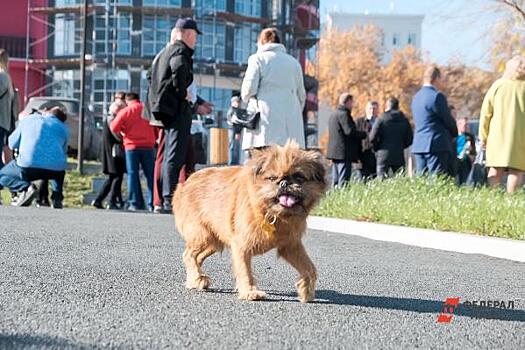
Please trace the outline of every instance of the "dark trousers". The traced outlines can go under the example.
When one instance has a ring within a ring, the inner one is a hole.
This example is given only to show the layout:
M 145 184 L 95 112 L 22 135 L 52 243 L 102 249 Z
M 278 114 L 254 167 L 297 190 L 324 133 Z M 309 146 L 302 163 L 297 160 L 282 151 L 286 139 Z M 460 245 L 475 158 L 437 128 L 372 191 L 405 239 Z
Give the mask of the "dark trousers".
M 141 209 L 145 208 L 140 179 L 139 169 L 142 168 L 142 169 L 147 181 L 148 195 L 148 199 L 147 206 L 153 208 L 153 182 L 155 158 L 155 149 L 134 149 L 134 150 L 125 150 L 126 160 L 126 165 L 128 177 L 128 204 L 136 207 L 136 208 Z
M 377 177 L 379 178 L 383 178 L 388 177 L 390 176 L 390 172 L 391 170 L 394 175 L 404 168 L 404 165 L 394 165 L 390 164 L 378 163 L 377 166 Z
M 241 147 L 241 141 L 240 134 L 236 133 L 232 128 L 231 133 L 229 147 L 229 161 L 228 165 L 239 165 L 240 163 Z
M 416 173 L 419 175 L 427 174 L 428 173 L 434 175 L 439 174 L 450 175 L 451 165 L 450 166 L 451 158 L 451 153 L 447 151 L 443 152 L 431 153 L 415 153 L 414 155 L 416 159 Z
M 338 187 L 342 186 L 349 181 L 351 176 L 352 164 L 350 161 L 340 161 L 334 160 L 332 167 L 332 182 L 333 180 L 332 187 Z
M 41 180 L 51 180 L 52 192 L 52 200 L 63 201 L 63 186 L 65 174 L 65 171 L 55 171 L 46 169 L 34 168 L 24 168 L 17 165 L 15 159 L 4 166 L 0 171 L 0 190 L 4 187 L 13 192 L 20 192 L 25 190 L 30 186 L 32 181 Z
M 362 162 L 361 174 L 363 179 L 372 178 L 376 177 L 376 158 L 374 152 L 370 150 L 366 150 L 368 151 L 364 151 L 361 155 L 361 164 Z
M 175 128 L 168 128 L 164 130 L 165 136 L 165 143 L 164 158 L 162 176 L 162 181 L 164 205 L 166 207 L 171 207 L 172 199 L 173 194 L 179 182 L 179 174 L 186 160 L 188 150 L 191 124 L 191 119 L 186 121 L 182 120 Z
M 159 207 L 163 206 L 163 197 L 162 192 L 163 194 L 162 183 L 162 171 L 164 158 L 165 146 L 165 138 L 164 129 L 159 129 L 159 140 L 155 162 L 154 171 L 154 176 L 153 205 Z
M 123 174 L 114 174 L 110 173 L 107 178 L 100 190 L 95 200 L 97 203 L 101 203 L 109 194 L 109 205 L 117 205 L 117 203 L 122 203 L 122 196 L 121 189 L 123 178 Z
M 456 182 L 458 185 L 462 185 L 466 183 L 472 168 L 472 163 L 470 159 L 471 158 L 466 157 L 462 159 L 457 159 L 456 163 L 457 165 Z

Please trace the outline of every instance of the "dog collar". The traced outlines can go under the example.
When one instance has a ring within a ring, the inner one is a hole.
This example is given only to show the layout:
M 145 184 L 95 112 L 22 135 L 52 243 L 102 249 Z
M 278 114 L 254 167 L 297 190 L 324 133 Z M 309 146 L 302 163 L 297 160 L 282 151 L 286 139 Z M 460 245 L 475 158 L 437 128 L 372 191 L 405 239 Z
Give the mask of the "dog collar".
M 262 230 L 269 238 L 275 234 L 275 224 L 277 219 L 276 215 L 267 212 L 264 217 L 263 221 L 261 224 L 261 228 Z

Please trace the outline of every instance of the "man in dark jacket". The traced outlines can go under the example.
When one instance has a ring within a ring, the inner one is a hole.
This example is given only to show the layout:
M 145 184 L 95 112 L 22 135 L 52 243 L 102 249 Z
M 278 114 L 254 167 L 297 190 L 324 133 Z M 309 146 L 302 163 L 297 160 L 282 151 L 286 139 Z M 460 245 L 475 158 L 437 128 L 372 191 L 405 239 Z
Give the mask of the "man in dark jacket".
M 415 95 L 412 102 L 412 110 L 415 126 L 415 132 L 412 152 L 416 158 L 416 170 L 419 175 L 428 172 L 432 174 L 450 174 L 450 162 L 455 161 L 452 158 L 453 152 L 452 139 L 456 137 L 458 133 L 455 121 L 451 115 L 446 97 L 439 90 L 444 88 L 445 80 L 440 71 L 436 66 L 430 66 L 425 70 L 424 77 L 424 85 Z
M 371 101 L 367 103 L 365 112 L 366 116 L 356 119 L 356 126 L 359 131 L 367 132 L 367 137 L 362 140 L 360 155 L 361 169 L 361 174 L 364 179 L 369 179 L 375 177 L 376 173 L 376 156 L 369 137 L 371 131 L 378 118 L 379 112 L 379 104 L 375 101 Z
M 171 211 L 171 199 L 179 180 L 179 173 L 184 163 L 188 149 L 192 117 L 191 103 L 192 97 L 188 89 L 193 81 L 193 62 L 192 57 L 197 38 L 200 33 L 194 20 L 190 18 L 184 18 L 178 20 L 171 34 L 171 41 L 155 58 L 152 65 L 151 82 L 148 99 L 151 112 L 157 120 L 161 121 L 165 129 L 165 147 L 163 169 L 163 188 L 164 210 Z
M 348 93 L 343 93 L 339 98 L 339 104 L 336 111 L 332 113 L 329 119 L 329 137 L 327 153 L 327 158 L 333 161 L 332 174 L 334 187 L 344 185 L 350 179 L 352 167 L 352 162 L 357 162 L 359 158 L 360 141 L 368 135 L 364 132 L 358 131 L 351 115 L 351 111 L 353 106 L 353 96 Z
M 385 113 L 378 120 L 375 124 L 370 134 L 370 141 L 373 145 L 376 151 L 377 167 L 377 177 L 382 178 L 389 174 L 390 169 L 394 174 L 405 167 L 404 149 L 408 147 L 412 144 L 413 138 L 412 129 L 407 119 L 399 109 L 399 101 L 395 98 L 390 98 L 387 102 Z

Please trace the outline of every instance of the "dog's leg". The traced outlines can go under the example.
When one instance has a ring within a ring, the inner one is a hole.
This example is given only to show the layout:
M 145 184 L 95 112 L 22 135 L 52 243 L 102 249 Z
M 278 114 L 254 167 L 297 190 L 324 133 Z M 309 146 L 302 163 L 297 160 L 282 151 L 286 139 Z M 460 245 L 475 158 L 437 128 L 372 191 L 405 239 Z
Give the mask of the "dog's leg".
M 201 267 L 202 261 L 208 256 L 212 254 L 208 251 L 209 246 L 201 247 L 197 248 L 187 245 L 185 250 L 183 254 L 183 260 L 186 267 L 187 276 L 186 283 L 186 288 L 191 289 L 203 290 L 208 288 L 210 284 L 210 280 L 208 276 L 204 273 Z M 206 256 L 202 255 L 204 254 L 209 254 Z M 200 262 L 199 261 L 199 256 L 201 257 Z
M 278 249 L 278 254 L 294 267 L 299 272 L 300 276 L 296 284 L 299 300 L 304 303 L 314 300 L 315 296 L 315 287 L 317 276 L 316 270 L 305 249 L 301 241 L 296 244 L 297 245 L 282 247 Z
M 266 298 L 266 293 L 257 289 L 251 269 L 251 259 L 252 257 L 250 253 L 245 251 L 240 245 L 237 245 L 232 242 L 231 248 L 233 265 L 234 272 L 236 280 L 236 284 L 239 295 L 239 299 L 244 300 L 260 300 Z

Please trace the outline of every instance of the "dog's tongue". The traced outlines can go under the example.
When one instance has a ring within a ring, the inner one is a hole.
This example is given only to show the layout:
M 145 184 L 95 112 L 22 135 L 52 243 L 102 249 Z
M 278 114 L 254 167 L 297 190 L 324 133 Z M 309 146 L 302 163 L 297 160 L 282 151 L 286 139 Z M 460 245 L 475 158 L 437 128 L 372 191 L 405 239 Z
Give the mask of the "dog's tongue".
M 286 195 L 282 195 L 279 197 L 279 201 L 281 205 L 288 208 L 292 207 L 296 203 L 296 199 L 292 196 Z

